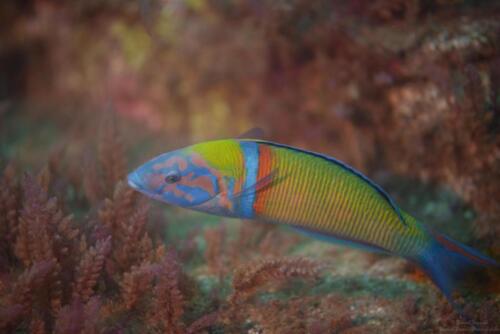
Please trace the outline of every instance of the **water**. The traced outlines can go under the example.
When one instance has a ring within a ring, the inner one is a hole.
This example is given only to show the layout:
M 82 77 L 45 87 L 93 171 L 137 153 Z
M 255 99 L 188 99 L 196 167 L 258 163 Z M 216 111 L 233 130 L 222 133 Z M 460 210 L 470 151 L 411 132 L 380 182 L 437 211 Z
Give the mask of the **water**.
M 158 154 L 200 141 L 233 137 L 257 125 L 264 129 L 271 140 L 321 152 L 346 161 L 382 185 L 402 208 L 435 228 L 497 259 L 500 252 L 498 223 L 500 190 L 499 92 L 498 3 L 494 1 L 419 1 L 396 3 L 392 1 L 200 1 L 143 2 L 142 15 L 139 3 L 119 1 L 78 1 L 62 4 L 47 2 L 0 3 L 0 168 L 5 169 L 0 188 L 0 329 L 6 332 L 59 332 L 278 333 L 424 333 L 470 331 L 471 327 L 457 316 L 447 301 L 419 269 L 403 259 L 367 253 L 308 239 L 289 230 L 256 222 L 224 219 L 150 202 L 120 182 L 131 169 Z M 481 276 L 463 297 L 467 314 L 481 331 L 496 332 L 500 327 L 498 285 Z

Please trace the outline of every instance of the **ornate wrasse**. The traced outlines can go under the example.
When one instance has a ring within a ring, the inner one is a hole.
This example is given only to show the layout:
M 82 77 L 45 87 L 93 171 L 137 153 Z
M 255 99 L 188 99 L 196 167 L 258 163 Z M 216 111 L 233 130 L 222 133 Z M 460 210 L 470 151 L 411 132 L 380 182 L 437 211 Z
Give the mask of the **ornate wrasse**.
M 223 216 L 260 220 L 288 225 L 301 232 L 322 240 L 346 243 L 352 246 L 401 256 L 419 264 L 449 299 L 456 286 L 472 271 L 479 268 L 498 265 L 495 261 L 441 234 L 432 231 L 396 205 L 389 195 L 370 179 L 346 164 L 328 156 L 268 141 L 228 139 L 201 143 L 161 155 L 144 164 L 128 176 L 129 184 L 134 188 L 152 198 L 178 206 Z

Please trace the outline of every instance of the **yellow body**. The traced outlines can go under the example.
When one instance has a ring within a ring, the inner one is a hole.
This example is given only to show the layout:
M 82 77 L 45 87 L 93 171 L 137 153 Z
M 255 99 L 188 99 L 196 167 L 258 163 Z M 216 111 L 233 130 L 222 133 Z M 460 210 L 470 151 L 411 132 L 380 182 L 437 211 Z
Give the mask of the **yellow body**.
M 429 241 L 427 233 L 413 217 L 401 211 L 402 219 L 384 196 L 367 181 L 343 165 L 317 154 L 261 141 L 253 141 L 259 146 L 259 171 L 267 169 L 267 173 L 274 173 L 272 185 L 261 190 L 257 190 L 254 205 L 254 218 L 300 227 L 309 232 L 322 234 L 322 236 L 355 242 L 404 256 L 412 256 Z M 247 142 L 240 140 L 223 140 L 214 145 L 210 143 L 203 143 L 192 146 L 192 150 L 200 154 L 225 175 L 240 180 L 245 178 L 247 172 L 240 144 Z M 213 147 L 221 148 L 214 152 Z M 261 176 L 267 174 L 264 170 Z

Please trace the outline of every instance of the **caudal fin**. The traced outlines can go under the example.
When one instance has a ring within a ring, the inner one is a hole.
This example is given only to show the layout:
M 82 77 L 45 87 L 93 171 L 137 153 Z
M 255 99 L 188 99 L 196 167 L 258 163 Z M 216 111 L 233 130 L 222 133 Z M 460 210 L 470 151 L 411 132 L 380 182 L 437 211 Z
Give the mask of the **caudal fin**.
M 428 246 L 420 256 L 419 261 L 421 266 L 450 301 L 454 292 L 459 292 L 460 289 L 478 278 L 482 274 L 491 267 L 499 268 L 500 264 L 494 260 L 469 247 L 441 234 L 432 232 L 434 238 L 433 242 Z

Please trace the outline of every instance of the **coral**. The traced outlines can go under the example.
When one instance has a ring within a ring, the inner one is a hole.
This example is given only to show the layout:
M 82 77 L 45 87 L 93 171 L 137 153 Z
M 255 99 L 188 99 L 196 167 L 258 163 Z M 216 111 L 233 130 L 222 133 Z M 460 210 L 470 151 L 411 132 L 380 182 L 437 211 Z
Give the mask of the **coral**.
M 57 317 L 55 324 L 55 333 L 65 334 L 66 333 L 78 333 L 82 332 L 84 325 L 85 320 L 83 310 L 83 304 L 79 300 L 75 300 L 72 304 L 66 306 L 61 309 Z
M 67 333 L 97 333 L 129 330 L 136 332 L 200 333 L 219 330 L 228 333 L 240 333 L 244 331 L 279 333 L 302 332 L 316 333 L 331 332 L 394 332 L 402 329 L 417 332 L 453 325 L 458 319 L 443 299 L 433 307 L 426 304 L 426 311 L 420 311 L 420 300 L 391 301 L 377 297 L 365 298 L 341 296 L 339 291 L 326 294 L 314 292 L 344 278 L 320 279 L 324 270 L 323 262 L 288 255 L 292 247 L 302 245 L 301 238 L 279 230 L 274 225 L 244 223 L 231 226 L 224 224 L 214 228 L 192 228 L 182 240 L 172 235 L 178 225 L 168 226 L 170 231 L 162 232 L 167 226 L 163 214 L 148 214 L 152 209 L 121 181 L 114 186 L 112 195 L 107 198 L 64 197 L 58 198 L 48 195 L 55 191 L 63 197 L 66 191 L 57 191 L 57 187 L 75 187 L 83 196 L 85 183 L 58 183 L 69 174 L 62 155 L 57 166 L 43 167 L 36 178 L 26 173 L 19 184 L 14 170 L 8 166 L 2 179 L 2 198 L 7 199 L 1 207 L 4 225 L 4 259 L 9 269 L 0 274 L 0 329 L 6 332 L 21 331 Z M 473 319 L 494 324 L 498 303 L 492 301 L 470 312 Z M 385 262 L 374 256 L 368 263 L 377 262 L 384 278 L 390 269 Z M 408 268 L 394 269 L 398 277 L 408 278 Z M 88 213 L 84 216 L 77 213 L 82 201 L 86 201 Z M 360 290 L 358 281 L 353 282 L 348 289 Z M 391 321 L 381 322 L 382 315 Z M 76 215 L 63 213 L 74 210 Z M 301 285 L 304 280 L 313 284 Z M 416 323 L 409 327 L 410 319 Z M 419 283 L 428 286 L 427 280 Z
M 145 262 L 138 266 L 132 266 L 129 272 L 124 273 L 122 281 L 120 283 L 121 295 L 127 309 L 133 309 L 139 301 L 142 298 L 151 291 L 153 284 L 152 284 L 155 277 L 155 272 L 159 271 L 159 265 L 152 265 L 151 263 Z
M 29 331 L 32 334 L 42 334 L 46 333 L 44 321 L 38 317 L 36 317 L 34 316 L 30 322 Z
M 97 297 L 93 297 L 84 304 L 79 299 L 75 299 L 71 304 L 63 307 L 58 314 L 55 324 L 54 332 L 59 334 L 82 333 L 89 334 L 100 333 L 96 326 L 100 317 L 99 310 L 100 312 L 101 303 Z
M 158 281 L 153 290 L 153 296 L 151 304 L 151 313 L 148 319 L 149 324 L 154 328 L 158 328 L 171 334 L 183 333 L 185 329 L 181 321 L 181 318 L 185 311 L 184 309 L 186 301 L 180 289 L 181 268 L 174 251 L 168 251 L 160 266 L 157 279 Z
M 76 274 L 75 272 L 76 279 L 72 293 L 75 300 L 81 300 L 85 302 L 90 299 L 94 292 L 93 290 L 102 271 L 106 257 L 111 249 L 111 237 L 106 238 L 108 239 L 98 241 L 94 247 L 90 247 L 83 255 L 81 260 L 76 269 Z
M 51 172 L 48 164 L 46 164 L 40 171 L 37 175 L 36 178 L 37 183 L 38 183 L 43 190 L 43 191 L 48 193 L 51 180 Z
M 105 198 L 114 197 L 117 190 L 116 186 L 119 182 L 124 180 L 126 173 L 126 161 L 124 145 L 116 123 L 116 118 L 112 110 L 107 110 L 102 117 L 97 139 L 98 141 L 97 150 L 91 150 L 87 148 L 84 155 L 83 166 L 84 172 L 79 174 L 84 192 L 88 200 L 93 204 L 97 204 Z
M 151 257 L 152 250 L 150 246 L 142 247 L 141 246 L 141 240 L 148 240 L 149 238 L 145 230 L 145 226 L 147 221 L 147 217 L 149 206 L 143 203 L 137 205 L 137 207 L 124 226 L 124 230 L 122 230 L 122 240 L 118 240 L 115 242 L 121 242 L 122 246 L 115 253 L 116 262 L 119 263 L 123 269 L 129 268 L 132 263 L 137 263 L 148 259 L 152 260 Z M 147 242 L 149 245 L 149 241 L 142 241 L 143 242 Z
M 111 234 L 115 233 L 119 230 L 126 229 L 126 223 L 131 216 L 134 208 L 134 201 L 136 197 L 135 191 L 129 187 L 123 182 L 118 182 L 114 190 L 112 199 L 106 199 L 103 206 L 99 211 L 98 216 L 101 222 Z
M 12 244 L 12 242 L 16 237 L 18 226 L 18 211 L 21 205 L 20 195 L 20 190 L 15 173 L 14 166 L 9 163 L 4 170 L 0 182 L 0 237 L 2 241 L 3 253 L 1 255 L 8 258 L 5 260 L 11 260 L 12 258 L 13 249 L 5 249 L 6 246 Z
M 19 220 L 18 233 L 15 244 L 15 255 L 27 266 L 40 261 L 54 261 L 54 269 L 51 273 L 50 285 L 47 289 L 50 295 L 50 304 L 53 312 L 57 312 L 61 305 L 63 292 L 61 285 L 63 267 L 72 266 L 77 255 L 75 242 L 79 232 L 74 226 L 72 215 L 64 216 L 58 205 L 56 198 L 49 198 L 45 190 L 30 175 L 25 175 L 22 183 L 24 203 L 20 213 Z
M 263 285 L 280 283 L 293 278 L 299 278 L 311 280 L 318 279 L 322 268 L 322 265 L 312 260 L 304 258 L 271 258 L 273 259 L 262 260 L 248 263 L 244 266 L 237 269 L 234 275 L 232 283 L 233 287 L 233 293 L 228 300 L 239 302 L 251 297 L 257 290 L 261 289 Z
M 198 319 L 193 322 L 186 330 L 186 334 L 193 334 L 198 333 L 202 330 L 212 326 L 216 324 L 218 321 L 219 317 L 219 313 L 217 312 L 211 312 L 213 313 L 208 313 L 202 316 Z
M 14 287 L 11 297 L 11 304 L 17 304 L 21 306 L 24 314 L 28 314 L 32 309 L 35 297 L 40 292 L 45 289 L 45 285 L 48 283 L 48 279 L 51 271 L 54 270 L 55 264 L 53 261 L 44 261 L 35 263 L 24 271 L 19 277 Z
M 11 304 L 13 305 L 3 306 L 0 309 L 0 329 L 4 330 L 8 330 L 14 328 L 13 324 L 15 324 L 21 320 L 23 316 L 23 306 L 19 304 Z
M 111 260 L 108 264 L 108 270 L 114 271 L 119 268 L 122 272 L 128 270 L 132 264 L 147 261 L 153 261 L 155 255 L 152 241 L 145 227 L 147 221 L 148 207 L 144 202 L 137 201 L 137 194 L 123 182 L 118 182 L 115 188 L 114 194 L 112 199 L 105 199 L 103 205 L 98 212 L 100 223 L 96 228 L 96 236 L 112 235 L 114 245 L 111 255 Z
M 92 297 L 84 306 L 83 313 L 84 311 L 85 322 L 83 332 L 90 334 L 99 333 L 99 323 L 101 315 L 100 310 L 102 305 L 101 301 L 99 297 Z
M 250 317 L 264 333 L 303 333 L 307 332 L 307 320 L 304 316 L 307 305 L 303 300 L 290 300 L 285 304 L 277 300 L 273 300 L 264 304 L 251 309 L 249 313 Z
M 270 224 L 226 222 L 215 228 L 204 228 L 205 217 L 185 214 L 170 208 L 147 207 L 124 182 L 129 154 L 134 162 L 195 141 L 232 136 L 254 125 L 265 126 L 269 139 L 330 154 L 353 165 L 386 187 L 394 179 L 410 183 L 412 192 L 397 186 L 388 189 L 404 210 L 412 208 L 414 189 L 425 184 L 427 189 L 450 188 L 457 200 L 436 203 L 431 191 L 422 193 L 423 211 L 410 211 L 426 220 L 440 203 L 450 208 L 444 222 L 467 238 L 475 238 L 457 223 L 467 219 L 479 239 L 473 244 L 496 258 L 499 253 L 500 218 L 499 63 L 499 5 L 493 1 L 436 0 L 276 1 L 141 1 L 145 15 L 141 18 L 136 5 L 121 1 L 77 1 L 61 3 L 52 1 L 0 2 L 0 161 L 10 161 L 0 178 L 0 332 L 113 333 L 126 332 L 323 333 L 431 333 L 455 326 L 460 319 L 420 272 L 390 258 L 341 250 L 297 237 Z M 481 298 L 472 291 L 467 312 L 486 332 L 498 327 L 498 291 Z M 318 279 L 322 264 L 289 254 L 310 256 L 332 264 L 324 279 Z
M 76 239 L 79 232 L 74 226 L 72 215 L 64 216 L 58 205 L 56 198 L 49 198 L 45 190 L 29 175 L 25 175 L 22 184 L 24 202 L 19 217 L 18 235 L 15 244 L 15 250 L 16 256 L 22 260 L 25 265 L 29 265 L 37 260 L 46 259 L 51 259 L 55 257 L 60 261 L 64 260 L 70 251 L 68 248 Z
M 225 260 L 223 251 L 226 239 L 226 232 L 225 225 L 221 225 L 215 228 L 205 230 L 204 235 L 206 243 L 205 256 L 205 260 L 208 266 L 212 273 L 222 275 L 224 274 L 224 262 Z
M 279 328 L 284 329 L 278 333 L 300 331 L 304 331 L 304 325 L 302 317 L 299 315 L 300 311 L 295 312 L 293 307 L 287 309 L 287 311 L 279 310 L 277 302 L 271 302 L 264 305 L 254 305 L 247 301 L 259 291 L 264 291 L 272 286 L 276 287 L 293 279 L 318 280 L 322 268 L 321 264 L 314 261 L 302 258 L 276 258 L 246 263 L 234 271 L 232 282 L 233 291 L 228 297 L 222 313 L 220 316 L 221 321 L 230 327 L 236 324 L 243 324 L 246 320 L 248 313 L 253 321 L 257 323 L 267 331 L 274 332 Z M 280 317 L 286 318 L 287 326 L 283 326 L 284 322 Z M 269 314 L 276 314 L 270 318 Z M 276 325 L 281 322 L 281 326 Z
M 325 298 L 328 302 L 320 301 L 313 297 L 290 298 L 288 301 L 273 300 L 251 307 L 248 312 L 251 320 L 265 333 L 347 333 L 356 327 L 353 315 L 346 307 L 338 304 L 342 299 L 336 296 L 328 296 Z M 318 308 L 310 307 L 316 303 L 321 303 Z
M 136 195 L 122 182 L 117 183 L 111 199 L 104 200 L 94 215 L 84 219 L 87 224 L 81 224 L 71 215 L 63 214 L 61 202 L 48 194 L 57 183 L 58 173 L 65 173 L 61 167 L 52 166 L 49 173 L 47 164 L 36 178 L 26 173 L 19 187 L 15 171 L 11 167 L 7 167 L 1 180 L 2 190 L 2 236 L 6 243 L 3 258 L 11 267 L 10 272 L 2 272 L 0 290 L 0 329 L 9 331 L 24 329 L 32 332 L 81 333 L 100 333 L 109 319 L 130 317 L 129 310 L 138 309 L 141 319 L 155 319 L 151 328 L 164 328 L 179 322 L 184 311 L 185 297 L 190 295 L 189 281 L 181 271 L 174 254 L 166 251 L 164 244 L 158 244 L 149 237 L 147 224 L 149 207 L 142 201 L 136 200 Z M 193 333 L 207 327 L 215 321 L 212 316 L 202 317 L 190 327 Z M 157 311 L 161 305 L 171 305 L 166 311 L 170 318 L 164 319 Z M 184 330 L 187 326 L 179 325 L 177 332 Z

